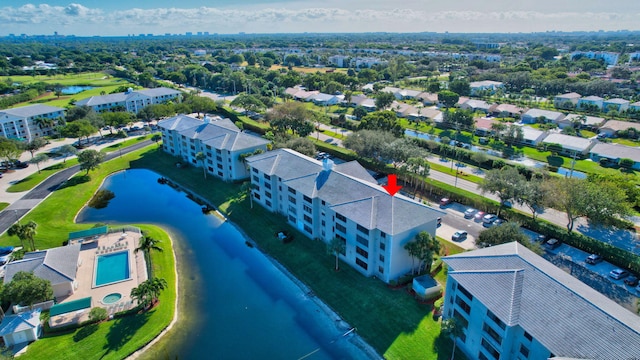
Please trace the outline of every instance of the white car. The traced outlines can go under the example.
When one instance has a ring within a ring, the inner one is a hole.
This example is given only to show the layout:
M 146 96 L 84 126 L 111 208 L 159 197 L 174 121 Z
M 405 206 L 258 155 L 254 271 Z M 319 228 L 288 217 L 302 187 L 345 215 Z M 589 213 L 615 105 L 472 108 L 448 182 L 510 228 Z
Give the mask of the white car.
M 483 225 L 487 226 L 491 224 L 498 218 L 497 215 L 493 214 L 486 214 L 483 218 Z
M 468 234 L 467 232 L 462 230 L 457 230 L 452 236 L 452 240 L 455 241 L 463 241 L 467 239 Z
M 469 208 L 465 210 L 464 214 L 464 218 L 469 219 L 473 218 L 477 211 L 477 210 L 473 208 Z

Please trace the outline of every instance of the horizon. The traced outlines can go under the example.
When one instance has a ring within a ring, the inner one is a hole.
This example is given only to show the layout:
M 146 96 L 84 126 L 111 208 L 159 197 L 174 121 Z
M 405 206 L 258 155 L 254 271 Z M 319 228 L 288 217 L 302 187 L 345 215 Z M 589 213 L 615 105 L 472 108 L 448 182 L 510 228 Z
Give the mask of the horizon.
M 443 0 L 407 0 L 398 6 L 383 0 L 354 0 L 347 2 L 336 0 L 326 0 L 321 7 L 310 0 L 246 0 L 242 1 L 218 0 L 214 8 L 207 0 L 183 0 L 177 8 L 172 0 L 157 0 L 150 2 L 115 0 L 105 3 L 98 0 L 81 0 L 77 2 L 66 0 L 51 0 L 39 3 L 22 0 L 5 0 L 5 6 L 0 7 L 0 21 L 4 24 L 0 36 L 15 34 L 41 35 L 58 33 L 62 35 L 118 37 L 143 34 L 165 35 L 204 32 L 223 34 L 298 34 L 303 33 L 322 34 L 391 33 L 522 34 L 556 32 L 640 31 L 636 20 L 640 15 L 640 3 L 635 0 L 619 0 L 614 8 L 599 0 L 540 0 L 535 3 L 513 3 L 508 0 L 494 0 L 486 4 L 479 4 L 472 0 L 461 0 L 454 2 Z

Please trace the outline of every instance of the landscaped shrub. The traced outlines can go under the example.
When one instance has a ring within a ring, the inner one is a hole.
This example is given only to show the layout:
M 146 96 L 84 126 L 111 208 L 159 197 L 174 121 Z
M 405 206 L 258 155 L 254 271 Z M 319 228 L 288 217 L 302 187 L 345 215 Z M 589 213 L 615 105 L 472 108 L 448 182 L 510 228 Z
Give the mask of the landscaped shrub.
M 107 317 L 107 310 L 101 307 L 95 307 L 90 310 L 88 317 L 90 322 L 100 322 L 106 319 Z

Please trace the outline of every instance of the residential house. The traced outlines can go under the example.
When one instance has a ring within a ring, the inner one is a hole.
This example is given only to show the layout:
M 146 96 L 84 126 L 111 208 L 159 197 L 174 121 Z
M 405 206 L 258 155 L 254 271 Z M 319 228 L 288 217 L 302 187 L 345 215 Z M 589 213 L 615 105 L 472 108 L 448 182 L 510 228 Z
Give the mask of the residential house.
M 206 172 L 227 181 L 234 181 L 244 179 L 249 176 L 243 157 L 248 154 L 258 151 L 267 151 L 268 140 L 242 132 L 231 120 L 218 117 L 212 119 L 206 116 L 204 121 L 184 115 L 180 115 L 158 122 L 158 126 L 162 132 L 163 150 L 175 156 L 181 157 L 187 162 L 195 166 L 204 167 Z M 198 153 L 204 154 L 204 159 L 198 159 Z
M 64 120 L 66 110 L 63 108 L 39 104 L 9 109 L 0 110 L 0 136 L 10 139 L 15 139 L 30 142 L 35 138 L 50 135 L 54 133 L 54 128 Z
M 435 93 L 421 92 L 417 97 L 417 99 L 421 101 L 423 105 L 428 106 L 437 105 L 438 103 L 438 95 L 439 94 Z
M 608 137 L 615 137 L 619 131 L 627 130 L 631 128 L 636 130 L 636 131 L 640 132 L 640 124 L 632 122 L 623 121 L 615 120 L 609 120 L 603 125 L 599 128 L 599 133 L 603 133 Z
M 34 309 L 32 310 L 17 314 L 6 315 L 0 324 L 0 336 L 2 337 L 5 347 L 10 347 L 15 345 L 28 343 L 37 340 L 41 334 L 42 326 L 40 319 L 41 309 Z
M 614 99 L 603 100 L 603 110 L 606 112 L 613 110 L 617 111 L 618 112 L 623 112 L 629 109 L 630 101 L 624 99 L 618 98 L 614 98 Z
M 347 248 L 339 257 L 365 276 L 374 276 L 387 283 L 411 271 L 412 261 L 404 246 L 423 230 L 434 236 L 438 220 L 444 213 L 398 194 L 391 197 L 357 161 L 336 165 L 330 160 L 318 161 L 289 149 L 279 149 L 247 158 L 247 163 L 250 168 L 253 200 L 268 210 L 284 215 L 288 222 L 308 237 L 328 243 L 334 239 L 339 239 Z
M 638 112 L 640 112 L 640 101 L 636 102 L 631 104 L 630 105 L 629 109 Z
M 441 111 L 434 107 L 430 107 L 426 108 L 419 108 L 419 118 L 424 120 L 425 119 L 429 119 L 437 123 L 442 123 L 443 121 L 443 115 Z
M 380 91 L 385 92 L 387 92 L 392 93 L 397 100 L 403 100 L 414 99 L 418 97 L 422 92 L 418 90 L 404 89 L 393 87 L 386 87 Z
M 135 113 L 139 112 L 143 108 L 150 105 L 165 103 L 169 101 L 181 101 L 182 97 L 182 92 L 173 89 L 162 87 L 150 89 L 136 90 L 130 88 L 125 92 L 90 97 L 76 102 L 76 106 L 88 106 L 92 108 L 97 112 L 114 111 L 125 111 Z
M 472 99 L 470 99 L 459 105 L 460 108 L 465 110 L 469 110 L 475 112 L 483 112 L 487 115 L 490 111 L 491 105 L 490 105 L 486 102 L 482 100 Z
M 488 136 L 492 134 L 493 132 L 492 125 L 498 123 L 498 121 L 487 118 L 476 118 L 474 119 L 475 127 L 475 134 L 479 136 Z
M 498 89 L 504 89 L 504 84 L 501 82 L 486 80 L 482 81 L 476 81 L 470 83 L 470 91 L 471 96 L 490 95 L 492 95 L 496 93 Z
M 80 265 L 79 260 L 80 244 L 76 244 L 40 251 L 36 251 L 24 254 L 23 259 L 11 262 L 6 265 L 6 270 L 4 280 L 5 284 L 11 282 L 16 273 L 21 271 L 31 273 L 33 273 L 36 277 L 50 281 L 52 286 L 55 298 L 62 298 L 73 294 L 77 287 L 76 276 L 77 269 Z
M 285 93 L 291 96 L 296 100 L 301 101 L 308 101 L 306 102 L 312 101 L 315 96 L 316 96 L 321 93 L 318 91 L 308 91 L 300 87 L 292 87 L 294 88 L 289 88 L 285 89 Z
M 596 108 L 601 110 L 603 109 L 603 105 L 604 99 L 600 97 L 596 96 L 588 96 L 586 97 L 580 98 L 578 102 L 578 108 L 581 109 L 590 109 L 590 108 L 594 109 Z
M 344 96 L 332 95 L 323 93 L 319 93 L 309 97 L 314 104 L 321 106 L 328 106 L 335 105 L 341 102 L 344 98 Z
M 443 319 L 456 318 L 461 328 L 461 334 L 455 341 L 459 349 L 470 359 L 623 359 L 640 357 L 640 318 L 570 275 L 517 242 L 513 242 L 448 256 L 442 258 L 448 267 L 444 304 Z
M 547 132 L 535 129 L 528 126 L 522 126 L 521 129 L 522 129 L 523 137 L 522 144 L 534 147 L 541 143 L 547 135 Z
M 568 156 L 575 156 L 582 157 L 588 154 L 591 149 L 595 144 L 595 142 L 589 139 L 582 138 L 574 136 L 566 135 L 559 133 L 551 133 L 545 137 L 542 141 L 545 145 L 558 144 L 562 146 L 561 154 Z
M 333 55 L 329 57 L 328 58 L 329 63 L 335 66 L 340 68 L 344 68 L 349 66 L 351 57 L 350 56 L 340 55 Z
M 544 123 L 552 122 L 556 123 L 564 118 L 564 114 L 554 111 L 538 109 L 530 109 L 524 113 L 521 117 L 521 122 L 525 124 L 533 124 L 538 123 L 540 118 Z
M 598 162 L 602 159 L 606 159 L 612 163 L 618 164 L 621 159 L 631 159 L 634 163 L 632 168 L 636 170 L 640 170 L 640 148 L 611 143 L 605 143 L 597 142 L 590 151 L 590 158 L 594 161 Z
M 577 114 L 568 114 L 565 118 L 557 122 L 558 127 L 562 129 L 568 126 L 572 126 L 573 122 L 575 121 L 579 123 L 579 128 L 597 128 L 604 123 L 605 119 L 600 117 L 579 115 Z
M 554 96 L 554 106 L 559 109 L 572 109 L 576 107 L 581 96 L 580 94 L 573 92 L 565 94 Z
M 520 118 L 522 114 L 526 113 L 526 109 L 510 104 L 494 104 L 489 108 L 490 113 L 497 117 L 510 117 L 515 119 Z
M 352 96 L 350 105 L 355 107 L 356 106 L 361 106 L 370 112 L 376 110 L 375 99 L 369 98 L 365 95 L 354 95 L 356 96 Z

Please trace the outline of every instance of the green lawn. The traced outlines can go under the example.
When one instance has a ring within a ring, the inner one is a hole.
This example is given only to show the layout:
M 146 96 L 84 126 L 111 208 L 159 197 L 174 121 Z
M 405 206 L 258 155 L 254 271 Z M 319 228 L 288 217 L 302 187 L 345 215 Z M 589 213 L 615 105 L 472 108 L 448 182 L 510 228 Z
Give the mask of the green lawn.
M 10 205 L 9 203 L 1 202 L 0 203 L 0 211 L 1 211 L 6 208 Z
M 74 158 L 68 160 L 65 162 L 52 165 L 48 167 L 42 169 L 39 173 L 37 172 L 24 178 L 13 184 L 6 191 L 12 193 L 15 192 L 21 192 L 33 189 L 37 185 L 50 176 L 65 168 L 75 165 L 79 162 Z
M 260 248 L 280 262 L 299 279 L 306 284 L 323 300 L 353 326 L 358 327 L 358 333 L 381 354 L 390 359 L 445 359 L 450 356 L 451 342 L 440 338 L 439 323 L 431 319 L 431 306 L 417 302 L 403 290 L 391 289 L 378 280 L 365 277 L 343 263 L 339 272 L 333 270 L 334 258 L 327 254 L 324 243 L 310 240 L 287 224 L 285 219 L 279 215 L 271 213 L 259 206 L 250 207 L 249 201 L 238 194 L 241 185 L 225 183 L 211 178 L 204 180 L 200 168 L 178 168 L 174 166 L 176 158 L 150 149 L 142 158 L 132 162 L 131 167 L 151 169 L 204 196 L 257 243 Z M 284 229 L 295 235 L 295 242 L 285 245 L 274 239 L 273 234 Z
M 165 279 L 171 287 L 162 293 L 159 305 L 151 311 L 106 322 L 99 325 L 88 326 L 62 334 L 46 334 L 44 338 L 30 345 L 28 351 L 20 358 L 31 359 L 122 359 L 147 343 L 170 323 L 174 313 L 174 304 L 176 295 L 173 251 L 169 245 L 168 235 L 156 226 L 138 225 L 154 237 L 160 239 L 163 243 L 164 252 L 151 254 L 154 272 L 157 276 Z M 36 246 L 41 249 L 59 246 L 66 240 L 69 232 L 92 227 L 91 224 L 74 224 L 75 215 L 99 187 L 105 177 L 114 172 L 129 167 L 129 161 L 140 157 L 143 153 L 156 150 L 147 148 L 110 161 L 101 165 L 100 169 L 90 173 L 88 177 L 81 173 L 72 178 L 66 186 L 54 192 L 38 206 L 25 216 L 24 221 L 34 220 L 38 225 L 37 234 L 35 238 Z M 2 245 L 19 245 L 18 239 L 5 234 L 0 239 Z
M 109 153 L 132 145 L 142 141 L 146 140 L 152 136 L 148 134 L 146 135 L 145 135 L 129 139 L 126 140 L 118 143 L 113 144 L 100 150 L 100 152 L 105 153 Z
M 86 85 L 95 86 L 112 85 L 115 78 L 104 73 L 100 72 L 86 72 L 88 73 L 72 74 L 42 75 L 32 76 L 28 75 L 12 76 L 0 76 L 0 81 L 5 81 L 10 78 L 14 82 L 26 85 L 38 82 L 42 82 L 54 84 L 71 85 Z
M 121 86 L 134 86 L 134 85 L 122 79 L 118 79 L 120 82 L 116 85 L 107 85 L 88 90 L 72 95 L 65 95 L 58 97 L 53 93 L 49 93 L 49 94 L 30 101 L 16 104 L 11 107 L 19 107 L 34 104 L 43 104 L 53 106 L 63 107 L 70 105 L 70 101 L 73 99 L 77 101 L 93 96 L 102 95 L 100 94 L 104 91 L 107 95 Z

